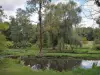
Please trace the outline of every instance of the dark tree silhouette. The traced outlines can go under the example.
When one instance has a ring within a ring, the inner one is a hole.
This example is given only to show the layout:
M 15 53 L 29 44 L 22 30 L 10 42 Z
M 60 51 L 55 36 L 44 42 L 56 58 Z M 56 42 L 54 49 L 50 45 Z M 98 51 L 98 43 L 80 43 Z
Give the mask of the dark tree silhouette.
M 100 0 L 95 0 L 96 5 L 100 7 Z

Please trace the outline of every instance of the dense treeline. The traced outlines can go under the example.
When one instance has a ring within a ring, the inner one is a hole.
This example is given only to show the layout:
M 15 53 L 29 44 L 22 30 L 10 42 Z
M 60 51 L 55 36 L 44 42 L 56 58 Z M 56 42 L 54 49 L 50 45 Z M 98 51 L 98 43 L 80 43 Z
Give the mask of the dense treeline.
M 42 42 L 43 40 L 43 44 L 42 46 L 44 47 L 51 48 L 55 49 L 57 46 L 60 47 L 60 51 L 61 50 L 63 49 L 65 44 L 69 44 L 72 45 L 76 43 L 77 40 L 78 44 L 80 44 L 80 40 L 78 40 L 75 36 L 74 38 L 73 31 L 73 26 L 81 22 L 81 16 L 79 14 L 81 13 L 81 9 L 79 8 L 75 2 L 71 1 L 69 3 L 65 4 L 60 3 L 56 5 L 54 4 L 50 4 L 46 6 L 45 5 L 44 15 L 41 17 L 43 18 L 42 23 L 43 24 L 42 27 L 43 28 L 42 33 L 43 37 Z M 20 9 L 21 8 L 17 9 L 16 17 L 10 17 L 10 22 L 8 23 L 9 27 L 10 28 L 6 31 L 4 31 L 4 33 L 6 36 L 6 37 L 8 40 L 13 42 L 13 48 L 22 48 L 29 47 L 33 44 L 38 44 L 36 45 L 40 46 L 39 41 L 39 37 L 40 37 L 39 33 L 40 27 L 39 29 L 39 24 L 35 25 L 32 24 L 29 18 L 30 18 L 31 14 L 26 10 Z M 64 10 L 61 9 L 64 8 Z M 72 41 L 76 40 L 75 41 L 75 42 Z
M 100 37 L 100 29 L 99 28 L 95 28 L 87 27 L 88 28 L 84 27 L 80 27 L 82 28 L 77 28 L 76 30 L 78 35 L 84 39 L 85 37 L 86 39 L 86 40 L 90 41 L 94 41 L 95 39 L 99 39 Z
M 37 14 L 39 14 L 39 20 L 40 22 L 35 25 L 34 26 L 30 20 L 30 16 L 31 18 L 32 13 L 36 13 L 36 10 L 34 9 L 39 9 L 38 7 L 32 8 L 34 7 L 29 7 L 35 4 L 39 4 L 39 1 L 38 1 L 34 3 L 33 4 L 31 0 L 27 2 L 27 6 L 28 6 L 26 10 L 20 9 L 22 8 L 17 9 L 16 16 L 17 17 L 10 17 L 10 22 L 4 22 L 9 26 L 8 30 L 1 32 L 7 37 L 5 38 L 13 44 L 13 47 L 11 44 L 10 48 L 23 48 L 30 47 L 34 44 L 38 46 L 39 48 L 49 48 L 55 50 L 55 49 L 58 50 L 62 51 L 63 50 L 69 49 L 68 47 L 70 46 L 71 49 L 78 47 L 82 47 L 82 41 L 92 41 L 99 40 L 100 38 L 100 30 L 99 28 L 95 28 L 87 27 L 89 28 L 83 27 L 77 28 L 77 25 L 81 22 L 81 18 L 82 18 L 80 14 L 81 14 L 81 8 L 76 5 L 78 4 L 72 1 L 69 1 L 69 2 L 65 4 L 61 3 L 57 4 L 49 4 L 47 1 L 46 3 L 44 2 L 39 5 L 42 5 L 43 3 L 44 7 L 40 7 L 42 12 Z M 3 10 L 1 10 L 1 14 L 0 15 L 2 16 L 1 19 L 2 20 L 3 15 L 4 17 Z M 37 10 L 39 12 L 41 11 Z M 41 22 L 41 27 L 40 25 Z M 3 23 L 2 21 L 1 23 Z M 41 46 L 42 44 L 42 47 Z

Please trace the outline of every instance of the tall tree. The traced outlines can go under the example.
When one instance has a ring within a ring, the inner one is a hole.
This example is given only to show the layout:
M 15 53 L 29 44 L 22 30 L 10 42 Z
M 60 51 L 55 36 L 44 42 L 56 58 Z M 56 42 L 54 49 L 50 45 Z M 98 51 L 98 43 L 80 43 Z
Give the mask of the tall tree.
M 16 18 L 13 18 L 12 16 L 9 29 L 10 33 L 11 40 L 13 41 L 15 45 L 13 46 L 18 47 L 25 47 L 26 45 L 26 47 L 30 45 L 30 40 L 33 36 L 34 34 L 33 30 L 34 32 L 33 27 L 29 19 L 30 15 L 31 14 L 27 13 L 27 11 L 20 9 L 18 9 L 17 12 Z
M 100 0 L 95 0 L 96 5 L 100 7 Z
M 94 0 L 96 5 L 99 7 L 100 7 L 100 0 Z M 99 16 L 96 22 L 97 22 L 97 25 L 98 23 L 100 28 L 100 16 Z
M 52 42 L 53 46 L 56 46 L 58 42 L 62 47 L 63 50 L 63 48 L 65 43 L 70 44 L 72 44 L 72 39 L 71 39 L 73 35 L 72 32 L 74 24 L 75 25 L 79 23 L 80 23 L 81 19 L 81 16 L 79 15 L 81 11 L 81 10 L 78 6 L 77 8 L 77 4 L 75 2 L 71 1 L 65 4 L 60 3 L 56 5 L 54 4 L 49 5 L 46 7 L 44 21 L 44 26 L 45 24 L 44 28 L 52 35 L 49 36 L 53 36 L 50 38 L 53 40 L 51 40 L 53 43 Z
M 2 32 L 8 29 L 8 25 L 7 24 L 2 22 L 2 17 L 4 17 L 4 13 L 2 7 L 0 7 L 0 52 L 6 48 L 7 48 L 7 42 L 6 38 Z
M 7 48 L 7 42 L 6 38 L 2 32 L 3 31 L 7 30 L 8 29 L 8 25 L 4 23 L 0 23 L 0 51 L 1 51 L 6 48 Z
M 36 11 L 38 11 L 39 19 L 39 24 L 40 34 L 39 38 L 40 36 L 40 46 L 39 44 L 40 50 L 40 56 L 42 52 L 42 45 L 43 47 L 42 43 L 43 39 L 42 41 L 42 31 L 43 33 L 42 28 L 42 11 L 43 5 L 44 7 L 47 3 L 48 5 L 48 2 L 52 1 L 50 0 L 28 0 L 27 2 L 28 6 L 27 7 L 28 11 L 30 11 L 32 13 Z

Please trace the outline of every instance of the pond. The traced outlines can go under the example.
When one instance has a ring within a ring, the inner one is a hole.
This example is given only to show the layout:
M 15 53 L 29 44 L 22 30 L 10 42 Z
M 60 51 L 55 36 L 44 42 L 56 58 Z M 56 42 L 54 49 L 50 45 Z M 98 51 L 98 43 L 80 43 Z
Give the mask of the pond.
M 38 69 L 47 70 L 45 69 L 50 70 L 50 69 L 53 70 L 61 71 L 66 70 L 71 70 L 75 68 L 75 67 L 79 67 L 87 69 L 90 68 L 92 68 L 93 65 L 100 66 L 100 60 L 83 60 L 69 59 L 53 59 L 39 58 L 24 58 L 23 60 L 25 65 L 28 66 L 29 66 L 34 70 L 40 70 Z

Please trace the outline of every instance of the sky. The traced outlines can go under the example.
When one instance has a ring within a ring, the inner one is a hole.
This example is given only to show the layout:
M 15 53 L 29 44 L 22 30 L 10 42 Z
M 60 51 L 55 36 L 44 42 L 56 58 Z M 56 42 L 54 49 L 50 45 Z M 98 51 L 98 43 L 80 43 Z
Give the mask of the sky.
M 78 6 L 81 6 L 82 10 L 81 17 L 82 15 L 82 21 L 79 25 L 79 26 L 92 27 L 97 27 L 98 26 L 95 21 L 95 17 L 96 19 L 100 14 L 96 11 L 99 11 L 100 8 L 99 8 L 95 5 L 93 1 L 90 1 L 86 2 L 86 0 L 75 0 L 73 1 L 77 2 Z M 26 0 L 0 0 L 0 4 L 3 8 L 5 12 L 5 13 L 8 17 L 9 19 L 9 16 L 15 16 L 16 14 L 16 9 L 19 8 L 25 9 L 25 6 Z M 33 14 L 35 15 L 31 17 L 31 20 L 35 22 L 38 22 L 38 15 L 37 14 Z M 53 3 L 57 4 L 57 3 L 61 2 L 64 3 L 69 1 L 67 0 L 53 0 Z M 8 21 L 8 19 L 5 20 Z

